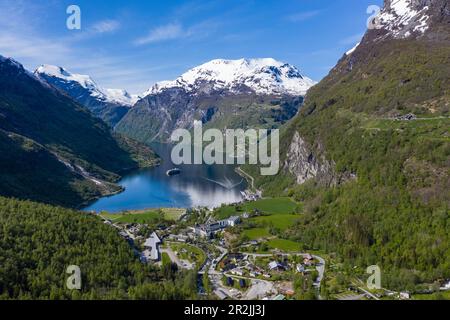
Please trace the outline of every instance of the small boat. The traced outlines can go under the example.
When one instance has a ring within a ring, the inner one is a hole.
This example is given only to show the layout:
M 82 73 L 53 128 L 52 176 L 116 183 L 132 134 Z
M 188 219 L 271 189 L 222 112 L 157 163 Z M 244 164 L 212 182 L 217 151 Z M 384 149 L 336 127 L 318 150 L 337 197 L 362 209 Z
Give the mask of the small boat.
M 172 176 L 176 175 L 181 174 L 181 169 L 177 168 L 175 168 L 170 170 L 169 170 L 166 172 L 167 176 Z

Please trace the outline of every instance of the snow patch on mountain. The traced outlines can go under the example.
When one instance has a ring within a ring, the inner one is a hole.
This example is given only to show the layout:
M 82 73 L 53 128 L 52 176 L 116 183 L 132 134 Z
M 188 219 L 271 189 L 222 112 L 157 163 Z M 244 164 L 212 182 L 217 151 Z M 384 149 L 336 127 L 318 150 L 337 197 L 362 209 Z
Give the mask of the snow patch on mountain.
M 252 90 L 257 94 L 276 94 L 305 95 L 308 89 L 317 83 L 302 75 L 297 68 L 288 64 L 269 58 L 262 59 L 248 59 L 232 60 L 216 59 L 194 68 L 188 71 L 173 81 L 165 81 L 157 83 L 144 94 L 144 96 L 161 93 L 164 90 L 172 88 L 182 88 L 188 92 L 222 90 L 228 90 L 233 93 L 238 93 L 242 92 L 243 88 Z
M 133 105 L 140 99 L 139 95 L 133 95 L 129 94 L 126 90 L 122 89 L 104 89 L 106 94 L 111 101 L 114 101 L 120 104 L 127 105 Z
M 345 53 L 348 57 L 349 56 L 357 49 L 360 44 L 360 42 L 358 42 L 354 47 Z
M 106 89 L 99 87 L 93 79 L 89 75 L 74 74 L 59 66 L 47 65 L 42 65 L 36 69 L 35 74 L 39 76 L 46 75 L 44 76 L 57 78 L 68 83 L 76 83 L 88 91 L 91 96 L 102 101 L 118 104 L 125 106 L 131 106 L 135 104 L 139 98 L 138 96 L 130 95 L 126 90 L 120 89 Z
M 427 14 L 429 8 L 428 6 L 420 7 L 416 5 L 417 1 L 413 0 L 392 0 L 387 3 L 385 7 L 378 17 L 380 25 L 383 29 L 387 30 L 389 34 L 396 38 L 406 38 L 410 36 L 414 33 L 423 34 L 429 27 L 428 22 L 430 18 Z

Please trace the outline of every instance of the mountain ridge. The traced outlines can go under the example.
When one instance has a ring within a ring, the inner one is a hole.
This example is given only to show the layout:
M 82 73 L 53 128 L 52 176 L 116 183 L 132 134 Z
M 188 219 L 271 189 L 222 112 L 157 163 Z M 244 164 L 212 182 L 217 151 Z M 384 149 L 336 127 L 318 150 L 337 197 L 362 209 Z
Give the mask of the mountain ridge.
M 43 81 L 67 94 L 90 110 L 95 116 L 101 119 L 113 128 L 120 120 L 137 101 L 140 97 L 131 95 L 126 90 L 120 89 L 106 89 L 102 88 L 88 75 L 75 74 L 70 72 L 65 68 L 51 65 L 42 65 L 33 72 L 41 81 Z
M 163 90 L 171 88 L 183 88 L 186 92 L 198 91 L 203 84 L 208 83 L 210 91 L 227 90 L 233 93 L 241 93 L 244 86 L 248 90 L 252 91 L 257 94 L 273 95 L 277 94 L 298 95 L 304 95 L 308 89 L 316 83 L 312 80 L 302 75 L 297 68 L 289 64 L 278 61 L 272 58 L 243 59 L 238 60 L 216 59 L 207 62 L 189 70 L 173 81 L 163 81 L 155 84 L 154 86 L 144 93 L 144 97 L 153 94 L 161 93 Z
M 298 111 L 303 101 L 303 95 L 315 82 L 299 73 L 297 68 L 270 58 L 264 59 L 248 59 L 232 60 L 216 59 L 189 70 L 174 81 L 156 83 L 116 126 L 117 131 L 132 138 L 146 143 L 154 141 L 167 142 L 173 130 L 180 128 L 191 129 L 195 120 L 202 121 L 205 126 L 219 129 L 256 127 L 272 129 L 278 127 L 293 117 Z

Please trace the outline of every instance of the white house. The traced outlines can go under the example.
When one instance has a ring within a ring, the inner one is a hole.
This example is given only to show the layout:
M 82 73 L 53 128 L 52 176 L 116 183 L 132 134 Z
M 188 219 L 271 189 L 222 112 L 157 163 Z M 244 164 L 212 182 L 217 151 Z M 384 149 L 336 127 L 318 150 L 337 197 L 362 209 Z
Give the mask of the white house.
M 154 231 L 149 238 L 145 240 L 144 246 L 150 253 L 149 257 L 151 260 L 158 261 L 160 258 L 159 245 L 161 241 L 158 236 Z
M 450 290 L 450 281 L 442 287 L 441 286 L 441 290 L 445 291 Z
M 227 219 L 227 225 L 233 227 L 240 223 L 240 217 L 238 216 L 233 216 Z
M 224 229 L 228 227 L 233 227 L 240 223 L 240 221 L 241 221 L 239 216 L 232 216 L 230 218 L 216 222 L 211 223 L 203 225 L 199 225 L 191 228 L 195 234 L 199 235 L 203 237 L 212 237 L 216 232 Z
M 276 261 L 271 261 L 273 262 L 270 262 L 268 266 L 270 270 L 277 270 L 284 269 L 284 266 L 280 264 L 280 263 Z
M 400 292 L 400 299 L 405 300 L 409 300 L 411 298 L 410 293 L 406 292 Z

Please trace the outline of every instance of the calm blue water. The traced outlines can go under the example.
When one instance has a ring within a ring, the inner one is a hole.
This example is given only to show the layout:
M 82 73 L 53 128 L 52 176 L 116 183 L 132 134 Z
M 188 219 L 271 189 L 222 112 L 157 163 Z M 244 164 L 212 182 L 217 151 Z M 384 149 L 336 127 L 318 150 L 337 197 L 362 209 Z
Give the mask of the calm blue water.
M 85 210 L 98 212 L 104 210 L 111 212 L 119 212 L 125 210 L 137 210 L 149 208 L 169 207 L 186 208 L 199 206 L 216 207 L 224 203 L 234 203 L 243 200 L 240 191 L 245 190 L 247 185 L 245 180 L 234 171 L 234 166 L 224 165 L 187 165 L 177 166 L 173 165 L 170 159 L 171 145 L 156 144 L 151 146 L 163 160 L 162 165 L 158 167 L 134 172 L 124 177 L 119 184 L 125 188 L 124 193 L 100 199 L 85 209 Z M 182 168 L 182 173 L 176 176 L 168 177 L 166 171 L 175 167 Z

